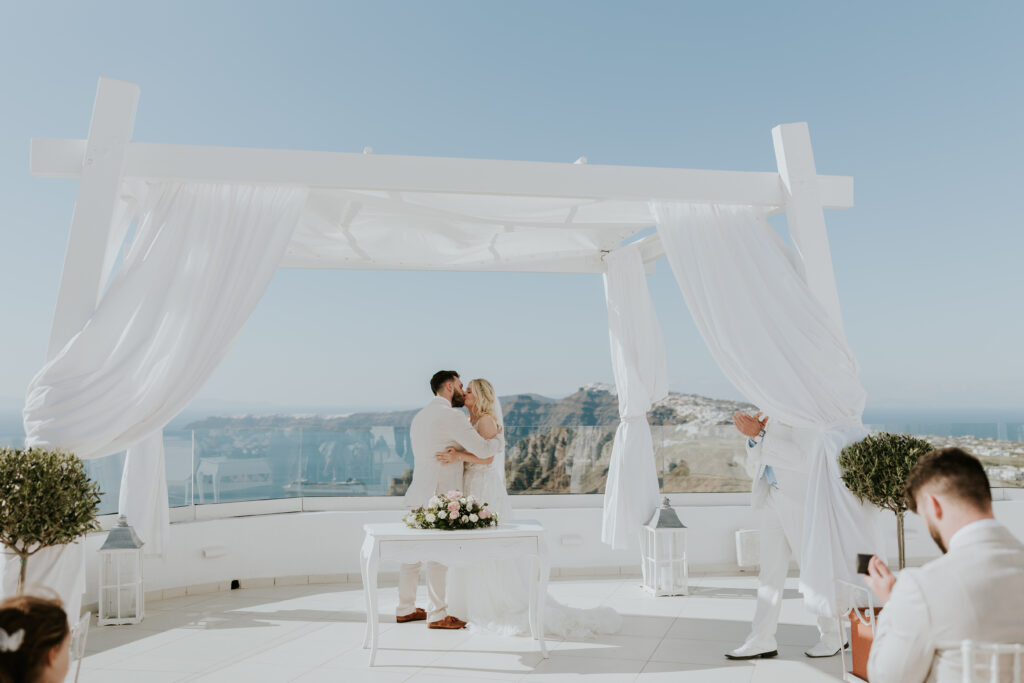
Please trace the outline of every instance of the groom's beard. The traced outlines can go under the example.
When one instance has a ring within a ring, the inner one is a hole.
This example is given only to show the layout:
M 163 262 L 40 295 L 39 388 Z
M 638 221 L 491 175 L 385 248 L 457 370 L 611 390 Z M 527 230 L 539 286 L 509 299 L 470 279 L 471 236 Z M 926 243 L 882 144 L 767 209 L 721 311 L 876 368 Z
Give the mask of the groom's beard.
M 460 408 L 465 406 L 465 394 L 461 392 L 456 391 L 453 395 L 451 401 L 451 405 L 455 408 Z

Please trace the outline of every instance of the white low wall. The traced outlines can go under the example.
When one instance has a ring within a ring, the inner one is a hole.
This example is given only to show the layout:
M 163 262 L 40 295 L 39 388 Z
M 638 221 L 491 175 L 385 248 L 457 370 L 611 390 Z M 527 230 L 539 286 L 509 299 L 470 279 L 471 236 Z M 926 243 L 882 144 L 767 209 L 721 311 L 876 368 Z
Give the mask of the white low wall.
M 396 521 L 402 516 L 400 509 L 303 512 L 232 517 L 172 524 L 166 558 L 145 560 L 146 589 L 150 600 L 193 592 L 225 590 L 235 578 L 245 586 L 268 585 L 276 579 L 278 583 L 359 581 L 358 553 L 365 523 Z M 601 514 L 600 507 L 551 507 L 543 508 L 516 508 L 517 518 L 539 520 L 545 527 L 554 574 L 639 574 L 638 550 L 613 551 L 600 542 Z M 746 505 L 729 504 L 700 506 L 690 504 L 676 508 L 688 529 L 688 558 L 692 571 L 737 571 L 734 532 L 742 528 L 756 528 L 756 514 Z M 907 515 L 907 555 L 915 565 L 939 555 L 919 516 Z M 1024 538 L 1024 500 L 996 501 L 996 516 L 1020 538 Z M 87 538 L 87 591 L 84 604 L 96 603 L 97 565 L 96 552 L 107 534 L 98 532 Z M 890 559 L 896 556 L 895 519 L 891 513 L 879 513 L 888 540 Z M 204 548 L 224 553 L 220 557 L 203 558 Z

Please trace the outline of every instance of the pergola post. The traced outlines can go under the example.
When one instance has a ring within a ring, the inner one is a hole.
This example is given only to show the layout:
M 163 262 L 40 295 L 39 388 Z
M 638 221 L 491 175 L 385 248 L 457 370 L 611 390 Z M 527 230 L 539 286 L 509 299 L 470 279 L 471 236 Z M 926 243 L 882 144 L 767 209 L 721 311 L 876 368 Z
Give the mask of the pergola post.
M 103 285 L 102 279 L 104 259 L 107 248 L 128 146 L 132 136 L 140 90 L 138 85 L 101 77 L 98 84 L 76 199 L 51 331 L 47 358 L 52 359 L 59 351 L 83 326 L 95 310 Z
M 777 165 L 786 200 L 785 209 L 790 236 L 804 266 L 806 280 L 811 291 L 842 330 L 842 320 L 833 266 L 830 251 L 822 201 L 807 122 L 800 122 L 775 126 L 772 133 Z

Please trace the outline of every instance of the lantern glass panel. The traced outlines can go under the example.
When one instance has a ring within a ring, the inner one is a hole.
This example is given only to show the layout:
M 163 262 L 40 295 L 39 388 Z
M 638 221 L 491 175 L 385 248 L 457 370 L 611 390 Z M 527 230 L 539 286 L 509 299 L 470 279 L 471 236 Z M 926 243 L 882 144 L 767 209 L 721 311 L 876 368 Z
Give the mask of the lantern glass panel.
M 119 589 L 120 599 L 120 612 L 117 616 L 121 619 L 132 619 L 136 618 L 138 614 L 137 595 L 137 588 L 134 586 L 127 586 Z
M 109 551 L 100 553 L 100 584 L 99 607 L 101 623 L 137 623 L 141 620 L 142 596 L 141 551 Z

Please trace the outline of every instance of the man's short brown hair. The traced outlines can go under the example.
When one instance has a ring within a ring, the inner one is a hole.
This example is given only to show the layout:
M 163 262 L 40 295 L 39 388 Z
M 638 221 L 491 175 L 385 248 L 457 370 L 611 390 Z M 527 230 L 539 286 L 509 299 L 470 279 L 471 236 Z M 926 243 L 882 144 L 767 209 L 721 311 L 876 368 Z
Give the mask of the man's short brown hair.
M 908 508 L 916 513 L 916 494 L 926 486 L 933 487 L 935 492 L 952 496 L 982 511 L 990 510 L 992 501 L 988 478 L 980 461 L 973 455 L 957 447 L 949 447 L 941 449 L 934 450 L 921 457 L 908 475 L 905 490 Z
M 456 371 L 452 370 L 441 370 L 433 375 L 430 381 L 430 386 L 433 393 L 436 396 L 438 392 L 444 384 L 446 382 L 460 377 Z

